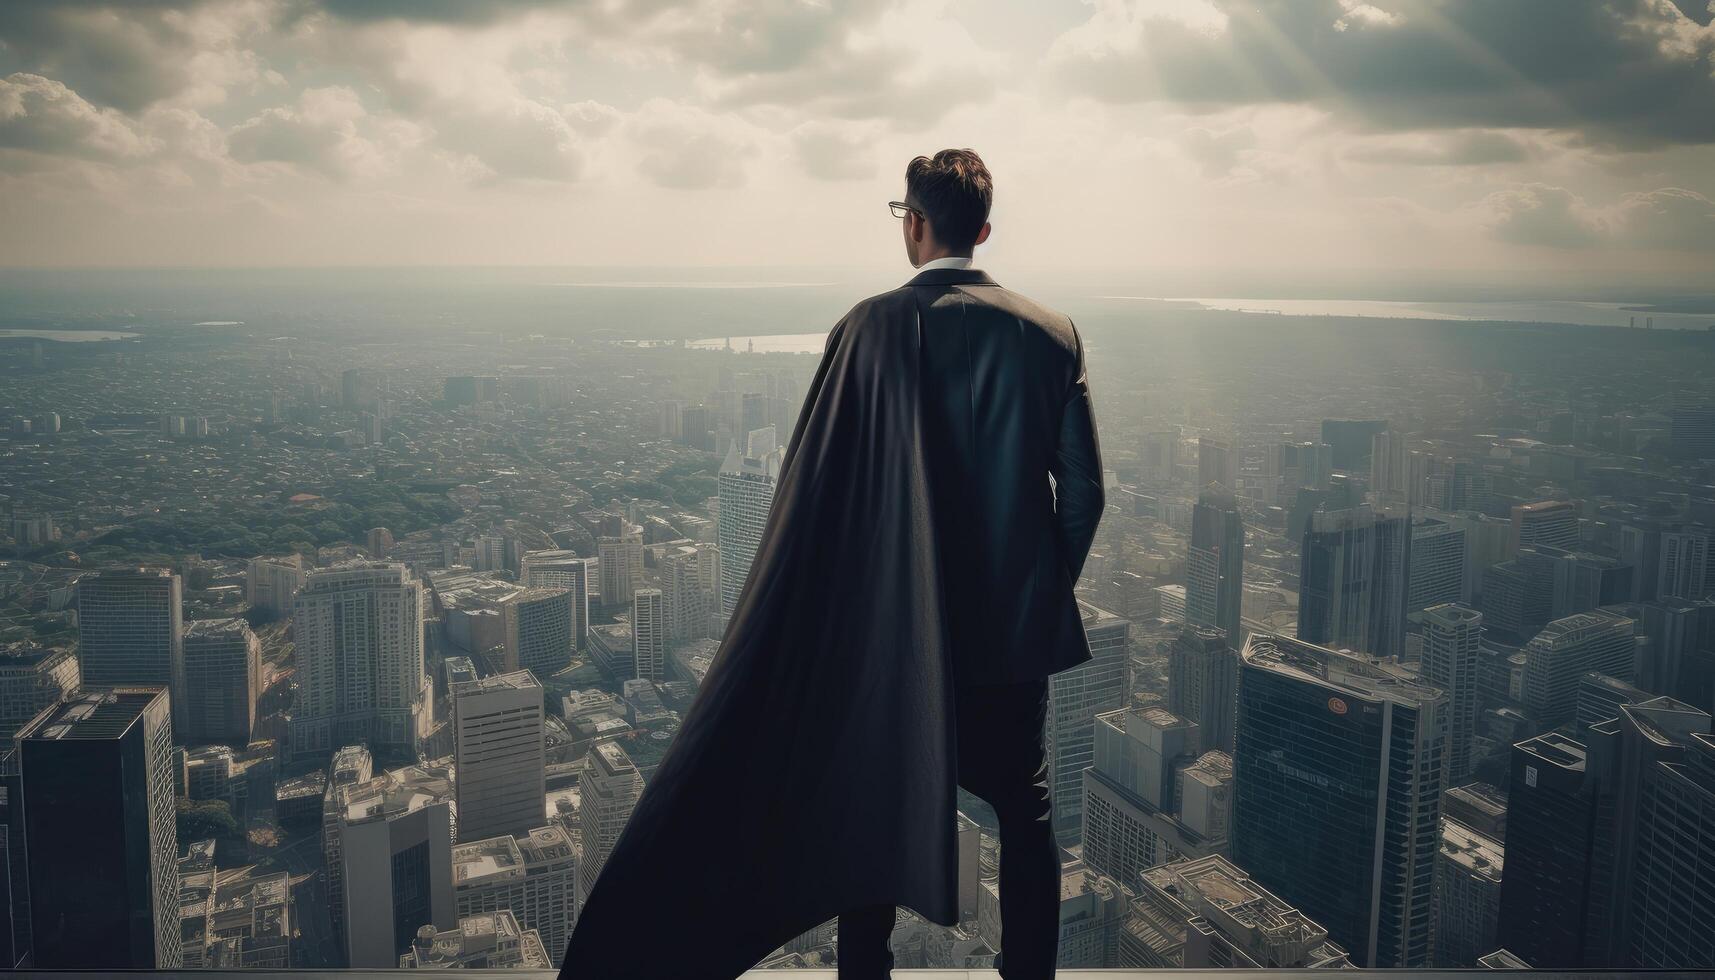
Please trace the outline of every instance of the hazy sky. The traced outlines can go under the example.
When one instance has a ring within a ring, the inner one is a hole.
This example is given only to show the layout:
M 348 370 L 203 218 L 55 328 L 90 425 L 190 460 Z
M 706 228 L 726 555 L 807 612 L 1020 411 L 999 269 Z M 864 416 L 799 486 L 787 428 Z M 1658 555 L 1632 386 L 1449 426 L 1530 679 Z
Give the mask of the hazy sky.
M 691 264 L 897 264 L 898 222 L 887 215 L 909 157 L 950 145 L 976 148 L 998 182 L 989 264 L 1289 269 L 1630 270 L 1715 282 L 1715 34 L 1706 0 L 1288 0 L 1247 4 L 1210 0 L 573 0 L 533 3 L 492 0 L 3 0 L 0 20 L 0 265 Z

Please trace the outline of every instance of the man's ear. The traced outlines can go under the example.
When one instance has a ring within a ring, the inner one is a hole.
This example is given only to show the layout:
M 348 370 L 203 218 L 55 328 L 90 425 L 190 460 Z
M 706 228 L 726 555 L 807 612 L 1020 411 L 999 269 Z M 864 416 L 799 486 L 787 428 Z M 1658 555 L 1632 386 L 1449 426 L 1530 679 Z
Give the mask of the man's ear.
M 985 221 L 974 241 L 973 245 L 980 245 L 984 243 L 989 236 L 991 231 L 991 224 Z
M 924 240 L 927 229 L 927 222 L 925 218 L 919 214 L 914 213 L 910 215 L 910 230 L 912 241 L 921 244 Z

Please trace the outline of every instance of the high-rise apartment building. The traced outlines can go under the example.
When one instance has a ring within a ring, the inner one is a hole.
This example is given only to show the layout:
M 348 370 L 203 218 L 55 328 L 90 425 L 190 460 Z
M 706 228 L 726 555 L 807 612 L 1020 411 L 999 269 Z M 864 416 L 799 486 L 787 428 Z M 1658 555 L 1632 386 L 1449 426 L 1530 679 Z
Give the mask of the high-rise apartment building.
M 290 750 L 295 755 L 329 753 L 343 745 L 366 742 L 374 751 L 410 755 L 427 734 L 432 714 L 429 680 L 424 667 L 424 595 L 422 585 L 398 562 L 353 561 L 309 573 L 294 602 L 293 622 L 298 690 L 289 732 Z
M 1324 926 L 1358 964 L 1372 968 L 1426 965 L 1431 954 L 1431 900 L 1446 729 L 1446 695 L 1395 664 L 1265 633 L 1253 633 L 1243 650 L 1235 755 L 1232 859 L 1259 881 Z
M 675 644 L 709 636 L 711 632 L 711 599 L 714 593 L 703 584 L 703 559 L 702 548 L 685 547 L 663 556 L 661 570 L 669 640 Z
M 570 607 L 573 615 L 572 634 L 573 649 L 579 651 L 586 648 L 589 623 L 589 559 L 579 556 L 575 552 L 559 550 L 526 552 L 522 560 L 522 583 L 528 588 L 564 588 L 570 592 Z
M 1239 657 L 1223 630 L 1189 625 L 1180 632 L 1168 649 L 1168 711 L 1199 724 L 1204 746 L 1232 752 L 1237 695 Z
M 1569 501 L 1539 501 L 1534 503 L 1515 505 L 1512 509 L 1511 549 L 1515 552 L 1522 547 L 1539 544 L 1567 550 L 1576 550 L 1580 540 L 1580 528 L 1576 507 Z
M 31 909 L 33 965 L 43 969 L 123 970 L 173 970 L 182 965 L 170 696 L 163 686 L 91 688 L 42 712 L 18 734 Z
M 581 856 L 576 872 L 577 908 L 581 910 L 606 860 L 637 803 L 643 787 L 643 781 L 634 764 L 621 746 L 614 742 L 601 742 L 591 750 L 588 764 L 579 779 Z
M 1192 530 L 1187 558 L 1186 619 L 1191 624 L 1219 628 L 1237 643 L 1241 635 L 1240 626 L 1243 591 L 1244 529 L 1232 493 L 1217 486 L 1205 489 L 1193 511 Z
M 1708 578 L 1711 546 L 1710 529 L 1706 527 L 1685 527 L 1678 531 L 1664 532 L 1660 535 L 1660 556 L 1656 592 L 1657 598 L 1698 599 L 1709 592 Z
M 525 834 L 545 819 L 545 760 L 543 688 L 529 670 L 452 684 L 458 834 L 461 841 L 480 840 L 496 836 Z
M 1316 644 L 1385 656 L 1403 656 L 1411 539 L 1405 518 L 1379 516 L 1366 505 L 1342 510 L 1314 512 L 1307 525 L 1301 546 L 1298 638 Z
M 1428 607 L 1422 614 L 1422 649 L 1420 667 L 1424 679 L 1445 692 L 1448 699 L 1447 745 L 1445 757 L 1449 782 L 1461 780 L 1472 768 L 1472 742 L 1476 729 L 1478 700 L 1477 693 L 1477 676 L 1483 629 L 1483 614 L 1459 605 L 1448 603 Z
M 193 621 L 185 625 L 183 644 L 186 682 L 181 739 L 191 743 L 206 742 L 249 743 L 255 719 L 256 703 L 261 687 L 261 643 L 244 619 L 238 618 Z
M 601 597 L 603 606 L 614 608 L 629 602 L 635 590 L 643 584 L 643 541 L 641 528 L 634 525 L 626 525 L 618 535 L 601 537 L 598 542 Z
M 642 588 L 634 593 L 632 625 L 633 657 L 637 677 L 658 684 L 667 682 L 667 652 L 668 626 L 664 592 L 657 588 Z
M 744 456 L 735 441 L 719 471 L 717 492 L 719 508 L 716 531 L 720 565 L 719 600 L 720 629 L 733 613 L 746 581 L 768 519 L 784 453 L 777 448 L 760 457 Z
M 571 661 L 578 618 L 576 597 L 570 588 L 528 587 L 504 599 L 499 604 L 505 648 L 505 669 L 509 671 L 529 670 L 541 678 L 549 677 L 567 667 Z

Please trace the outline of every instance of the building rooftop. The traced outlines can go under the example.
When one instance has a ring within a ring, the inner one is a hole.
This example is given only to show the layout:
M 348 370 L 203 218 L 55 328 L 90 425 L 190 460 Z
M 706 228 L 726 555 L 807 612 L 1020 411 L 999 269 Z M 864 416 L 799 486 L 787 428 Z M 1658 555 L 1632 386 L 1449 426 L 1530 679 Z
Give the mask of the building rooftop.
M 456 685 L 456 693 L 463 694 L 507 690 L 541 689 L 540 683 L 530 670 L 519 670 L 508 673 L 492 675 L 482 679 L 459 681 Z
M 249 625 L 244 619 L 237 617 L 210 619 L 188 621 L 184 623 L 183 631 L 185 639 L 213 637 L 240 636 L 250 632 Z
M 339 786 L 334 790 L 336 805 L 342 810 L 346 821 L 353 822 L 404 815 L 433 804 L 453 801 L 455 794 L 452 762 L 448 759 L 428 762 L 389 771 L 363 782 Z
M 1515 748 L 1532 755 L 1547 764 L 1563 769 L 1580 772 L 1584 771 L 1586 764 L 1586 745 L 1554 731 L 1516 743 Z
M 459 845 L 452 850 L 453 887 L 474 886 L 520 873 L 524 866 L 524 860 L 514 837 L 507 835 Z
M 19 734 L 20 741 L 76 739 L 110 739 L 120 737 L 138 720 L 153 701 L 166 698 L 166 689 L 159 687 L 86 689 L 75 698 L 64 701 L 40 715 Z
M 1425 682 L 1415 671 L 1390 658 L 1375 658 L 1365 654 L 1327 648 L 1274 633 L 1252 633 L 1241 654 L 1245 663 L 1302 678 L 1345 693 L 1374 700 L 1387 700 L 1409 706 L 1443 698 L 1443 690 Z
M 1464 868 L 1470 873 L 1490 880 L 1497 884 L 1501 881 L 1504 858 L 1504 845 L 1456 820 L 1442 819 L 1440 849 L 1442 854 Z

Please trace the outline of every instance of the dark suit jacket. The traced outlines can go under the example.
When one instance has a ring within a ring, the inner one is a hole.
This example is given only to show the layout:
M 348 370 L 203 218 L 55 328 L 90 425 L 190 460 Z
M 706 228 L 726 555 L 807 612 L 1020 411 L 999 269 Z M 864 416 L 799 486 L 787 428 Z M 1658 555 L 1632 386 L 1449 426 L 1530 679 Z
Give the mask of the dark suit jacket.
M 1081 341 L 1070 318 L 1001 287 L 983 271 L 940 269 L 921 272 L 902 287 L 911 291 L 925 343 L 922 400 L 938 546 L 955 675 L 961 683 L 994 683 L 1038 679 L 1092 659 L 1074 591 L 1104 507 L 1103 473 Z

